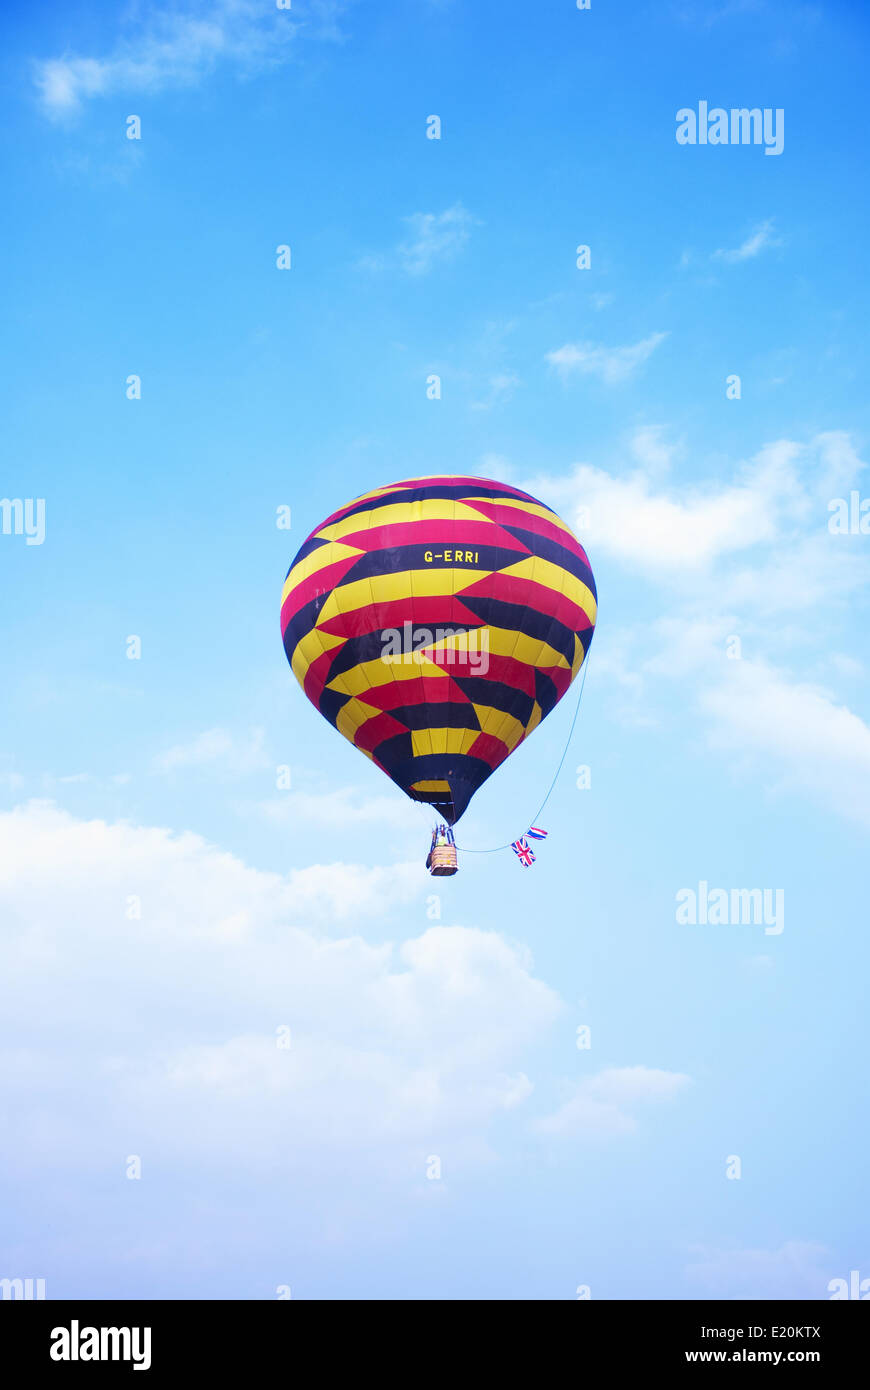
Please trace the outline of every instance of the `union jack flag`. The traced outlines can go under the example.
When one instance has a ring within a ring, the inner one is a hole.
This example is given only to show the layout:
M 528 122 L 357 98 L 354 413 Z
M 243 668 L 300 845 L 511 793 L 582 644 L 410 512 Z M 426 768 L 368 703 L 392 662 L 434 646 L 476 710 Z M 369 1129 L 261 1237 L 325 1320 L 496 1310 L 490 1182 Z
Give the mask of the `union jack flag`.
M 521 864 L 526 867 L 530 867 L 535 860 L 535 855 L 524 836 L 512 843 L 511 847 L 519 859 Z
M 536 827 L 530 827 L 526 833 L 528 838 L 539 840 L 547 838 L 548 833 L 546 830 Z

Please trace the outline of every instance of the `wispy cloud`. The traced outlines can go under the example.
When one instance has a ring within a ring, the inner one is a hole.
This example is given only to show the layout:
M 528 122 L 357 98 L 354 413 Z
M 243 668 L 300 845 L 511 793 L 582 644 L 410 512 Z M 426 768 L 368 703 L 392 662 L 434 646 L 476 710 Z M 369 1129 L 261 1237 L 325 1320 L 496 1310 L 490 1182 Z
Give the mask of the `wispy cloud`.
M 344 6 L 336 0 L 316 0 L 308 6 L 304 21 L 297 21 L 291 11 L 261 5 L 254 0 L 215 0 L 209 3 L 192 3 L 183 8 L 149 7 L 145 21 L 123 33 L 109 51 L 101 55 L 70 55 L 39 61 L 35 66 L 34 78 L 44 110 L 53 117 L 74 113 L 85 101 L 122 90 L 131 94 L 192 85 L 224 63 L 250 73 L 287 60 L 291 45 L 298 35 L 328 39 L 339 38 L 336 21 Z
M 566 377 L 573 375 L 588 375 L 595 376 L 608 385 L 618 384 L 628 379 L 644 364 L 659 345 L 668 336 L 666 332 L 655 332 L 634 345 L 617 347 L 607 347 L 589 342 L 569 344 L 546 354 L 547 361 Z
M 427 274 L 437 265 L 452 261 L 467 245 L 473 227 L 480 224 L 478 219 L 459 202 L 441 212 L 417 212 L 402 219 L 411 234 L 387 252 L 364 254 L 357 263 L 361 269 L 374 272 L 397 269 L 410 276 L 422 276 Z
M 441 213 L 416 213 L 405 219 L 412 232 L 412 237 L 398 246 L 399 261 L 406 272 L 412 275 L 426 274 L 437 262 L 451 259 L 461 251 L 467 243 L 476 219 L 458 202 Z
M 717 259 L 730 263 L 737 263 L 755 258 L 764 251 L 782 245 L 781 239 L 774 235 L 772 220 L 766 220 L 754 229 L 738 247 L 731 249 L 718 249 L 713 252 L 712 258 Z
M 409 828 L 408 803 L 391 796 L 367 796 L 356 789 L 347 787 L 327 792 L 314 792 L 293 789 L 280 794 L 270 801 L 259 803 L 254 809 L 256 813 L 276 822 L 313 826 L 343 827 L 369 825 L 392 828 L 398 830 Z
M 522 384 L 519 376 L 510 370 L 491 374 L 488 379 L 488 388 L 484 398 L 472 402 L 472 408 L 476 410 L 488 410 L 509 400 L 518 386 Z
M 746 758 L 774 795 L 809 795 L 849 819 L 870 827 L 870 725 L 831 689 L 760 655 L 726 659 L 726 641 L 746 624 L 724 612 L 697 617 L 685 612 L 653 622 L 648 634 L 653 654 L 640 662 L 633 673 L 635 686 L 626 692 L 644 709 L 649 701 L 648 676 L 678 683 L 683 691 L 694 689 L 693 704 L 705 724 L 708 746 L 731 757 Z M 613 659 L 598 666 L 619 690 Z M 763 628 L 755 628 L 751 640 L 754 649 L 766 640 Z M 617 656 L 632 644 L 625 638 Z M 799 629 L 798 640 L 803 643 L 804 629 Z M 805 615 L 809 606 L 802 604 L 799 611 Z M 725 585 L 726 601 L 733 596 Z
M 630 443 L 632 453 L 636 459 L 646 470 L 649 475 L 665 474 L 669 469 L 676 451 L 674 446 L 666 442 L 664 427 L 651 425 L 638 427 L 633 433 Z
M 701 697 L 701 708 L 713 719 L 711 741 L 720 748 L 766 754 L 780 767 L 784 786 L 814 793 L 842 814 L 870 826 L 870 727 L 860 716 L 838 701 L 831 691 L 794 679 L 761 661 L 730 662 L 720 684 L 705 691 Z
M 870 724 L 830 688 L 760 654 L 729 659 L 726 646 L 735 633 L 744 632 L 753 651 L 781 636 L 781 620 L 774 633 L 723 611 L 711 614 L 716 587 L 701 590 L 706 615 L 700 618 L 689 611 L 655 621 L 644 634 L 625 632 L 616 635 L 598 657 L 596 671 L 613 689 L 615 713 L 624 724 L 638 723 L 638 712 L 648 719 L 655 692 L 653 681 L 678 683 L 684 710 L 688 701 L 702 720 L 708 746 L 729 759 L 732 768 L 742 761 L 775 797 L 808 797 L 859 824 L 870 828 Z M 636 651 L 646 637 L 650 654 L 638 661 Z M 798 590 L 799 610 L 806 621 L 809 605 L 800 603 L 804 591 Z M 797 629 L 801 661 L 806 628 Z M 824 672 L 833 675 L 837 665 L 825 659 Z M 726 583 L 721 592 L 725 603 L 733 597 Z
M 830 1276 L 831 1255 L 820 1243 L 797 1240 L 786 1241 L 779 1249 L 722 1249 L 703 1247 L 696 1250 L 697 1259 L 686 1267 L 687 1278 L 704 1288 L 707 1297 L 714 1299 L 732 1298 L 781 1299 L 817 1299 L 825 1297 Z
M 264 732 L 261 728 L 252 730 L 241 740 L 222 728 L 213 728 L 203 732 L 188 743 L 172 746 L 154 759 L 154 770 L 160 773 L 169 773 L 179 769 L 212 765 L 230 772 L 245 773 L 265 766 L 267 762 L 264 750 Z
M 688 1075 L 642 1066 L 621 1068 L 608 1068 L 576 1085 L 571 1096 L 555 1113 L 537 1120 L 534 1127 L 538 1132 L 549 1136 L 576 1137 L 610 1137 L 633 1133 L 638 1126 L 634 1110 L 639 1105 L 668 1101 L 674 1098 L 690 1084 Z

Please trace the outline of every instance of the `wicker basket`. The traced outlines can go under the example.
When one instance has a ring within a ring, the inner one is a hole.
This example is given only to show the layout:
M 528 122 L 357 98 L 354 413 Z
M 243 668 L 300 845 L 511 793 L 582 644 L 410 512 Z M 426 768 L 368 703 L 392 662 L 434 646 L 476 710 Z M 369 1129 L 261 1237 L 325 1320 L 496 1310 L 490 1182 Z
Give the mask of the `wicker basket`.
M 458 871 L 457 858 L 457 851 L 455 845 L 449 844 L 435 847 L 431 850 L 430 859 L 430 873 L 434 876 L 445 876 L 454 874 Z

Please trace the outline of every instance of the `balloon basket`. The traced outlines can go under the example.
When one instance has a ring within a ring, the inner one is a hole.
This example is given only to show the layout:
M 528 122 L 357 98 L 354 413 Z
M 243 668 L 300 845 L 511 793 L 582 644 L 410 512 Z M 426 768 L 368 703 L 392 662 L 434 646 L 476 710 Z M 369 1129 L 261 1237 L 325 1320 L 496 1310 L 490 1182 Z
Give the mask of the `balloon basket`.
M 455 874 L 458 870 L 457 853 L 455 845 L 449 844 L 433 848 L 430 853 L 428 864 L 430 874 L 434 876 L 446 876 Z

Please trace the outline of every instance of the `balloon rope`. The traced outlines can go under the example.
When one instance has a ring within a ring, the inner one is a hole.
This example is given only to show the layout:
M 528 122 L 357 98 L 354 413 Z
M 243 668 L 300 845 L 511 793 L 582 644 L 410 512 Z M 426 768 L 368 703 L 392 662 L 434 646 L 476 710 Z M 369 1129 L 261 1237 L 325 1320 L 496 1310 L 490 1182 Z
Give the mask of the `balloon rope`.
M 565 761 L 573 735 L 579 713 L 589 660 L 588 655 L 584 662 L 581 682 L 574 714 L 563 751 L 555 773 L 542 803 L 529 823 L 530 826 L 535 825 L 540 815 L 547 803 L 553 791 Z M 514 842 L 513 841 L 488 849 L 468 849 L 459 845 L 455 847 L 463 853 L 476 853 L 485 854 L 498 852 L 511 847 Z

